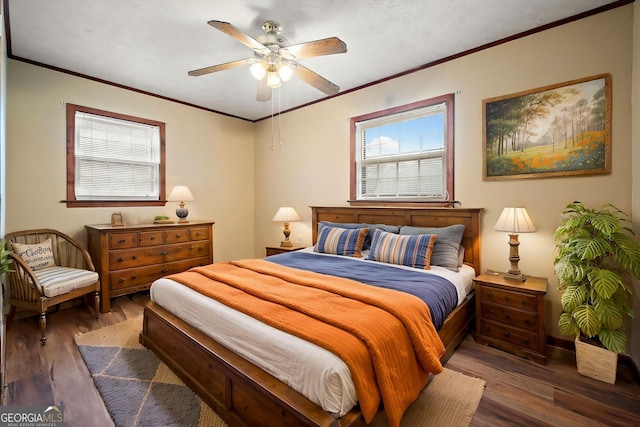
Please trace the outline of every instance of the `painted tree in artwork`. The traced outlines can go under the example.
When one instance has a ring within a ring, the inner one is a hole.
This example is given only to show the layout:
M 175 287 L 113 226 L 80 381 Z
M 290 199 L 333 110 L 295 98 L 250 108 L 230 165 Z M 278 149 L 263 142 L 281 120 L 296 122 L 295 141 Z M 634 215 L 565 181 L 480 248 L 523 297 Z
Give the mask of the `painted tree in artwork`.
M 487 176 L 517 175 L 604 168 L 605 159 L 605 146 L 604 135 L 606 114 L 605 79 L 597 79 L 544 91 L 539 91 L 485 103 L 485 152 Z

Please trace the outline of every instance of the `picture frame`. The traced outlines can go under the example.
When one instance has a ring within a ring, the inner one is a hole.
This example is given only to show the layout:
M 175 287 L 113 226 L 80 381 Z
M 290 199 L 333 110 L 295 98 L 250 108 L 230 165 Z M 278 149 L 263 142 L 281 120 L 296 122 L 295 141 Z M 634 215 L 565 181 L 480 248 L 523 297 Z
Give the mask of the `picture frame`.
M 111 226 L 114 227 L 122 227 L 125 225 L 123 217 L 121 213 L 122 212 L 113 212 L 111 216 Z
M 611 173 L 611 110 L 612 94 L 610 73 L 592 76 L 502 96 L 483 100 L 483 180 L 504 180 L 569 176 L 578 176 Z

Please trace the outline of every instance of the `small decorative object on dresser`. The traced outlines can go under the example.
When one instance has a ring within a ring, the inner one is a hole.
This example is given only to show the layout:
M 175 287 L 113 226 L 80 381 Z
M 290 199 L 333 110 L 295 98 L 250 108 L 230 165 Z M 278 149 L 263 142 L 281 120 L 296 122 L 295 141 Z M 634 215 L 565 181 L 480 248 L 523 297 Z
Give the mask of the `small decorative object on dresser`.
M 101 278 L 101 301 L 100 312 L 110 312 L 110 298 L 149 289 L 154 280 L 167 275 L 184 271 L 192 267 L 213 263 L 213 221 L 192 221 L 187 224 L 164 224 L 160 225 L 144 224 L 113 228 L 109 225 L 86 225 L 89 252 L 97 271 Z
M 288 247 L 276 246 L 268 246 L 264 249 L 266 249 L 266 256 L 269 256 L 299 250 L 304 249 L 304 246 L 292 246 Z
M 476 342 L 492 346 L 532 360 L 538 363 L 546 364 L 546 340 L 544 306 L 544 300 L 548 284 L 547 279 L 527 276 L 525 282 L 517 282 L 505 279 L 502 274 L 487 274 L 478 275 L 474 280 L 476 288 L 476 320 L 477 324 L 475 338 Z

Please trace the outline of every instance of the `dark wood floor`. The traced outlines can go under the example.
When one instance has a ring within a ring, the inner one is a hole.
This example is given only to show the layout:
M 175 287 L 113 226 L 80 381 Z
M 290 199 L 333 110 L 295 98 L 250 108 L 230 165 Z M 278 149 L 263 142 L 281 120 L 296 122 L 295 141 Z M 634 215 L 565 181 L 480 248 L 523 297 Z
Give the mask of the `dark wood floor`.
M 578 375 L 575 366 L 575 355 L 571 352 L 553 347 L 549 348 L 549 362 L 543 366 L 492 348 L 476 344 L 471 337 L 467 338 L 445 366 L 469 375 L 483 378 L 487 384 L 481 403 L 473 421 L 472 426 L 595 426 L 599 425 L 640 426 L 640 386 L 635 379 L 632 370 L 625 366 L 620 366 L 616 385 L 611 385 Z M 112 423 L 73 340 L 74 334 L 96 329 L 140 315 L 148 297 L 142 293 L 130 297 L 121 297 L 114 300 L 111 312 L 95 320 L 87 308 L 81 305 L 64 309 L 48 315 L 48 344 L 42 348 L 39 342 L 37 317 L 15 320 L 7 332 L 6 349 L 7 358 L 6 403 L 10 406 L 63 404 L 66 426 L 108 426 Z

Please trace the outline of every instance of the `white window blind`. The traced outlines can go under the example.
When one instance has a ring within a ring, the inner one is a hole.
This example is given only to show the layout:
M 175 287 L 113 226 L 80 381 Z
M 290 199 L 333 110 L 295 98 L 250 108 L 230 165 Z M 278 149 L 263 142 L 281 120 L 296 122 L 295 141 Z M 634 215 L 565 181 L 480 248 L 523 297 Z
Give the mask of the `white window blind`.
M 411 199 L 434 201 L 447 200 L 447 116 L 447 106 L 445 101 L 434 105 L 375 118 L 356 123 L 356 180 L 357 196 L 358 200 Z
M 75 192 L 76 200 L 159 200 L 160 188 L 160 128 L 152 125 L 75 111 Z

